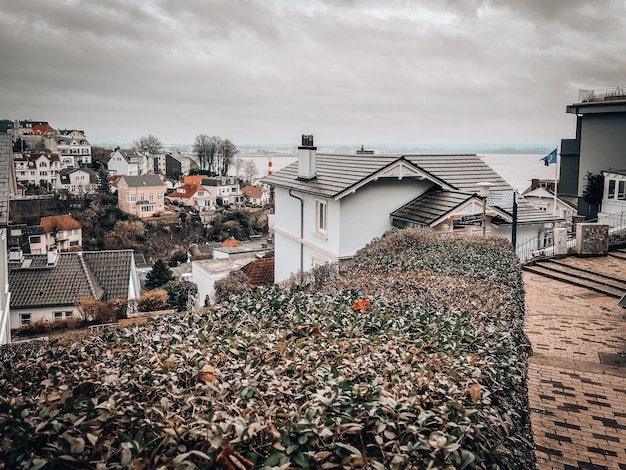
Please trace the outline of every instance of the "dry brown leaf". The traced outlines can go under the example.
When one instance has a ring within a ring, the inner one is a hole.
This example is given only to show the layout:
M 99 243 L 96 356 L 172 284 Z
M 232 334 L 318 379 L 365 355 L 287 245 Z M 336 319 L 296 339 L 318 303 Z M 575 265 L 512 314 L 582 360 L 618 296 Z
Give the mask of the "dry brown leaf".
M 217 466 L 226 470 L 251 470 L 254 466 L 253 462 L 247 459 L 240 454 L 231 447 L 227 447 L 221 451 L 216 460 Z
M 205 364 L 202 369 L 198 375 L 198 380 L 204 383 L 208 383 L 217 384 L 218 382 L 218 378 L 214 367 L 208 364 Z
M 477 403 L 480 399 L 481 395 L 481 388 L 479 384 L 475 383 L 473 383 L 469 388 L 469 392 L 471 399 L 473 403 Z

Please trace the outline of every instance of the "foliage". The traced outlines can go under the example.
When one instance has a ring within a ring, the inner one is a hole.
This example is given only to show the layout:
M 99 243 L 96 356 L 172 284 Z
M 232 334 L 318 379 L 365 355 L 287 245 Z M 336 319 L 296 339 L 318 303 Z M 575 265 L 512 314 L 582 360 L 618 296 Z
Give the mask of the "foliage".
M 141 137 L 137 140 L 133 141 L 133 145 L 136 150 L 145 153 L 149 154 L 153 156 L 159 153 L 163 147 L 162 143 L 155 135 L 150 134 L 146 136 Z
M 18 337 L 28 337 L 62 331 L 66 331 L 86 326 L 87 324 L 84 320 L 76 318 L 69 318 L 65 319 L 60 319 L 52 321 L 41 320 L 20 326 L 13 334 Z
M 103 301 L 95 299 L 84 299 L 78 306 L 80 312 L 83 319 L 87 321 L 107 322 L 110 320 L 109 316 L 109 312 L 107 306 Z
M 106 195 L 111 194 L 111 186 L 106 169 L 102 165 L 97 171 L 98 181 L 99 181 L 98 188 L 99 193 Z
M 231 272 L 228 276 L 215 282 L 214 286 L 215 298 L 215 302 L 219 304 L 220 303 L 229 301 L 233 295 L 245 292 L 251 288 L 246 274 L 239 270 Z
M 168 304 L 168 294 L 166 290 L 162 289 L 153 289 L 141 295 L 137 303 L 137 307 L 138 311 L 143 312 L 159 311 L 167 308 Z
M 587 172 L 585 177 L 586 183 L 585 187 L 583 190 L 582 196 L 584 200 L 593 205 L 598 206 L 601 204 L 603 198 L 604 186 L 604 178 L 602 174 L 594 174 L 591 172 Z
M 145 285 L 146 289 L 150 290 L 158 288 L 164 285 L 169 281 L 173 279 L 173 274 L 170 268 L 159 258 L 154 264 L 151 270 L 147 273 Z
M 188 281 L 170 281 L 161 288 L 168 293 L 168 304 L 171 308 L 175 308 L 178 312 L 188 310 L 198 293 L 198 288 L 196 284 Z
M 311 286 L 258 288 L 228 295 L 230 301 L 198 313 L 171 315 L 64 346 L 48 345 L 17 352 L 2 361 L 0 379 L 0 427 L 3 431 L 0 459 L 9 468 L 83 468 L 99 461 L 98 468 L 214 468 L 227 454 L 247 460 L 257 468 L 482 468 L 534 469 L 526 386 L 526 369 L 530 346 L 523 333 L 524 307 L 520 268 L 510 247 L 490 239 L 454 239 L 438 234 L 404 231 L 391 233 L 362 250 L 350 266 L 342 266 L 316 290 Z M 458 265 L 445 266 L 450 259 Z
M 186 263 L 188 258 L 187 251 L 185 250 L 180 250 L 176 252 L 169 258 L 168 265 L 171 267 L 175 267 L 179 265 L 179 264 Z

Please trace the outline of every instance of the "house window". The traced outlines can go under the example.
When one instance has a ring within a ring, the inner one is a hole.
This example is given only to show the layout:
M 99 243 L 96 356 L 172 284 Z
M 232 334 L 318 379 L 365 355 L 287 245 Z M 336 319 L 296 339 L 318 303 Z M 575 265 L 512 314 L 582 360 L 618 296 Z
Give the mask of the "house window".
M 326 201 L 316 200 L 315 203 L 315 232 L 321 234 L 325 235 L 327 228 L 327 205 Z
M 149 195 L 149 202 L 154 202 L 154 195 L 155 194 L 151 193 Z
M 69 318 L 73 317 L 73 311 L 67 311 L 63 312 L 65 313 L 65 318 Z
M 54 314 L 54 318 L 55 320 L 62 319 L 63 315 L 63 312 L 61 311 L 54 311 L 53 314 Z
M 41 243 L 41 236 L 31 236 L 30 239 L 30 243 L 32 244 L 36 244 Z
M 145 206 L 141 206 L 141 212 L 153 212 L 154 210 L 154 206 L 152 205 L 143 205 Z
M 132 193 L 127 195 L 127 202 L 136 202 L 136 194 Z
M 77 241 L 70 241 L 70 246 L 77 246 L 79 245 L 79 241 L 75 240 Z
M 158 197 L 157 195 L 158 200 L 163 200 L 164 198 L 164 194 L 162 193 L 158 193 Z
M 43 161 L 39 163 L 39 167 L 43 167 L 44 168 L 48 166 L 47 163 L 48 162 Z
M 31 321 L 31 314 L 29 313 L 22 313 L 24 314 L 20 314 L 20 321 L 21 325 L 25 325 L 30 323 Z
M 142 192 L 140 195 L 140 201 L 144 201 L 145 200 L 144 195 Z
M 620 181 L 619 180 L 618 189 L 618 199 L 621 200 L 625 200 L 626 198 L 626 181 L 622 181 L 624 180 Z
M 610 181 L 609 179 L 608 192 L 608 198 L 610 199 L 614 199 L 615 197 L 615 185 L 616 181 L 612 179 Z

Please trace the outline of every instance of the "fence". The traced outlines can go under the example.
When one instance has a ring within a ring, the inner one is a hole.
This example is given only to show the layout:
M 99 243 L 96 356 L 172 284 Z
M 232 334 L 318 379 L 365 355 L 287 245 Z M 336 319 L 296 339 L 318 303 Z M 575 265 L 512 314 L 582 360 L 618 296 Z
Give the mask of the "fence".
M 521 263 L 532 260 L 554 256 L 554 237 L 552 231 L 546 231 L 544 234 L 527 240 L 516 247 L 516 252 Z M 609 226 L 609 247 L 626 243 L 626 211 L 603 215 L 603 223 Z M 567 243 L 568 253 L 574 252 L 576 241 L 574 233 L 569 233 Z M 598 219 L 592 219 L 584 222 L 589 223 L 598 222 Z

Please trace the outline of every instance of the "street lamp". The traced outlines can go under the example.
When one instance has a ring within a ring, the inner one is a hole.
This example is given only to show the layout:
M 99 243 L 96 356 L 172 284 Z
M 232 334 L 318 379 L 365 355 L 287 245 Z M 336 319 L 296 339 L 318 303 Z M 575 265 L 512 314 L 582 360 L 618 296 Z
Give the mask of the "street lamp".
M 480 182 L 476 184 L 480 189 L 480 193 L 479 191 L 480 196 L 483 200 L 482 215 L 482 234 L 484 238 L 486 235 L 486 202 L 490 192 L 490 187 L 494 185 L 494 183 L 488 182 Z

